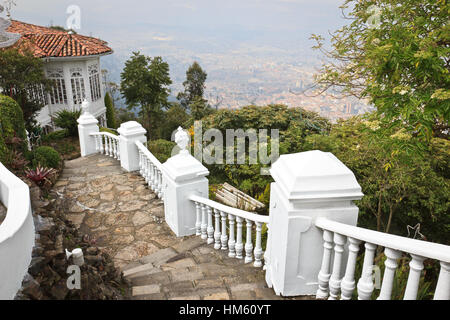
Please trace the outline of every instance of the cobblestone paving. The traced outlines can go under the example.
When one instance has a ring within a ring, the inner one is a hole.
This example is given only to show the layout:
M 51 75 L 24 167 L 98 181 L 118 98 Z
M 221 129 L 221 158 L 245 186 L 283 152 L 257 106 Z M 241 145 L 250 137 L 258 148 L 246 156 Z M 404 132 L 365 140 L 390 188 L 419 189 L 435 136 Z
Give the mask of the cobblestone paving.
M 64 214 L 103 250 L 112 256 L 117 267 L 120 267 L 133 286 L 133 298 L 138 299 L 207 299 L 211 300 L 228 299 L 281 299 L 265 284 L 263 268 L 256 268 L 251 264 L 246 264 L 241 260 L 228 257 L 225 251 L 216 250 L 196 236 L 177 238 L 164 221 L 163 203 L 147 187 L 143 178 L 137 173 L 128 173 L 122 170 L 118 161 L 102 155 L 96 155 L 64 162 L 65 168 L 54 188 L 63 199 Z M 309 299 L 306 297 L 298 297 L 295 299 Z

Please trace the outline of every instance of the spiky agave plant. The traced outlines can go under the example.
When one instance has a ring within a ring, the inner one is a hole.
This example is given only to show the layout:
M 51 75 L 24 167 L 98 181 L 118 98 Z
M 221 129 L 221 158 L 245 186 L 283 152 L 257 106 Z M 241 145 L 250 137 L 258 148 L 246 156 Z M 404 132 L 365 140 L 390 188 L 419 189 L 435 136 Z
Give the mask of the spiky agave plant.
M 39 166 L 34 169 L 30 169 L 25 172 L 27 177 L 28 178 L 33 181 L 39 186 L 42 187 L 45 183 L 45 182 L 49 180 L 49 177 L 55 173 L 55 169 L 51 168 L 44 168 L 40 166 Z

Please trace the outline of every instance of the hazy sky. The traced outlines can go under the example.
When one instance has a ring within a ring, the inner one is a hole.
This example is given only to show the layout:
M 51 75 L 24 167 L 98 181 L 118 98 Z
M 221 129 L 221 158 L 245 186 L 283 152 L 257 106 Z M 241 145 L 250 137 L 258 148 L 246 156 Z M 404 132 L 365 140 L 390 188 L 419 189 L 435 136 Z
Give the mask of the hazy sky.
M 285 34 L 301 34 L 305 40 L 312 33 L 325 33 L 329 30 L 334 30 L 344 22 L 341 18 L 338 7 L 344 0 L 162 0 L 158 1 L 152 0 L 40 0 L 15 0 L 17 5 L 13 9 L 11 16 L 15 19 L 41 25 L 66 25 L 67 16 L 66 11 L 69 5 L 77 5 L 81 8 L 82 28 L 79 33 L 96 36 L 108 41 L 108 37 L 117 36 L 117 31 L 121 34 L 128 34 L 131 39 L 135 33 L 142 32 L 153 26 L 184 28 L 210 32 L 226 30 L 238 36 L 240 31 L 249 31 L 254 30 Z M 170 37 L 170 34 L 161 34 L 161 38 Z

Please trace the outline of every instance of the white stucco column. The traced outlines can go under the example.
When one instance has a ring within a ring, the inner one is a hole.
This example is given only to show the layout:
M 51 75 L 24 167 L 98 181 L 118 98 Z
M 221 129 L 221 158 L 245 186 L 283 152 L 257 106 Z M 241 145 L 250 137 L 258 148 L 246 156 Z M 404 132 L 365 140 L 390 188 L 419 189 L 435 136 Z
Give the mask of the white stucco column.
M 270 171 L 275 181 L 271 186 L 269 220 L 270 233 L 268 240 L 268 249 L 266 263 L 266 282 L 279 295 L 287 296 L 308 295 L 315 295 L 318 287 L 318 274 L 320 270 L 323 251 L 323 240 L 322 231 L 314 225 L 317 217 L 326 217 L 332 220 L 351 225 L 357 225 L 358 207 L 351 201 L 361 199 L 363 195 L 354 175 L 343 163 L 332 154 L 319 151 L 310 151 L 302 153 L 283 155 L 274 163 Z
M 186 149 L 189 138 L 186 132 L 179 128 L 175 136 L 176 141 L 181 150 L 178 154 L 170 158 L 163 165 L 164 172 L 163 173 L 164 202 L 165 218 L 166 222 L 178 237 L 191 235 L 195 234 L 196 212 L 195 204 L 188 199 L 192 195 L 196 195 L 208 198 L 208 179 L 205 177 L 210 174 L 206 167 L 189 153 Z
M 78 124 L 79 139 L 80 143 L 81 156 L 84 157 L 88 155 L 97 153 L 96 146 L 95 138 L 89 134 L 99 132 L 98 121 L 93 115 L 89 113 L 89 104 L 86 99 L 82 104 L 82 108 L 83 112 L 79 119 L 77 120 Z
M 135 121 L 130 121 L 122 124 L 118 130 L 117 130 L 120 135 L 119 145 L 121 166 L 129 172 L 135 171 L 140 169 L 139 164 L 139 152 L 137 147 L 135 143 L 139 141 L 145 144 L 147 140 L 146 135 L 146 130 L 142 126 L 142 125 Z

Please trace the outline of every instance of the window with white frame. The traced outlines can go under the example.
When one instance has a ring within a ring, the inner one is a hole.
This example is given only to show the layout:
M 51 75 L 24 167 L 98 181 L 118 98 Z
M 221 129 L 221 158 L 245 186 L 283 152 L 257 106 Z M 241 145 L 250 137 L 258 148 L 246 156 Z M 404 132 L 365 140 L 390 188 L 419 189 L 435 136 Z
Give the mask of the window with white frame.
M 82 73 L 82 68 L 72 68 L 71 70 L 70 68 L 71 80 L 72 91 L 73 97 L 73 101 L 75 105 L 81 104 L 86 97 L 85 92 L 85 88 L 84 79 Z
M 28 98 L 33 101 L 41 104 L 46 105 L 48 104 L 48 100 L 47 96 L 44 91 L 44 86 L 42 85 L 32 85 L 27 89 Z
M 54 68 L 56 69 L 51 69 L 47 70 L 47 74 L 49 79 L 53 81 L 53 85 L 50 91 L 50 103 L 53 104 L 67 104 L 67 98 L 66 85 L 64 80 L 64 76 L 63 69 L 61 68 Z
M 90 85 L 91 93 L 91 99 L 92 101 L 96 101 L 101 98 L 100 76 L 99 73 L 98 69 L 98 65 L 94 64 L 95 65 L 90 65 L 88 68 Z

